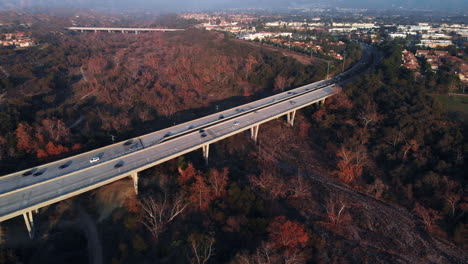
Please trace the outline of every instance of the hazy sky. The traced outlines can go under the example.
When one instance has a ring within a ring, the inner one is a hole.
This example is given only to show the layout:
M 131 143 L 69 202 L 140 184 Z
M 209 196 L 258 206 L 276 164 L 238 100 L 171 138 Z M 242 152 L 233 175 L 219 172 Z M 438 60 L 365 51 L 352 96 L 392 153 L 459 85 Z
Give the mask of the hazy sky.
M 0 8 L 16 8 L 39 7 L 72 7 L 95 8 L 103 9 L 107 8 L 118 9 L 145 9 L 153 11 L 157 10 L 174 11 L 204 10 L 209 9 L 238 8 L 273 8 L 296 7 L 311 7 L 319 5 L 323 5 L 343 7 L 372 8 L 390 8 L 394 9 L 401 8 L 412 8 L 438 10 L 455 10 L 464 11 L 468 10 L 468 0 L 369 0 L 295 0 L 291 1 L 285 0 L 204 0 L 174 0 L 170 1 L 166 0 L 0 0 Z

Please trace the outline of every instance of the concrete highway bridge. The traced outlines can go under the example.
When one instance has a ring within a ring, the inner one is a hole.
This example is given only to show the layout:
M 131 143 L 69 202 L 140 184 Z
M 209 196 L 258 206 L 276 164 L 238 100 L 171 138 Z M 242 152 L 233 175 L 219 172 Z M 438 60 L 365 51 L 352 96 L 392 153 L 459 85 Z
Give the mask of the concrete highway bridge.
M 33 212 L 37 212 L 41 208 L 97 188 L 126 177 L 132 177 L 136 193 L 138 193 L 138 173 L 142 171 L 200 148 L 207 163 L 208 161 L 210 145 L 223 139 L 248 130 L 252 140 L 256 141 L 261 125 L 273 119 L 285 116 L 288 123 L 293 126 L 297 110 L 314 104 L 319 105 L 323 104 L 328 97 L 333 96 L 336 92 L 336 84 L 344 81 L 357 74 L 360 70 L 368 65 L 371 57 L 367 46 L 363 46 L 365 51 L 362 59 L 346 72 L 329 79 L 309 84 L 265 98 L 246 104 L 148 134 L 57 161 L 46 164 L 0 177 L 0 222 L 22 215 L 31 239 L 34 234 Z
M 103 27 L 69 27 L 65 29 L 67 29 L 72 31 L 89 32 L 119 32 L 124 33 L 133 32 L 138 35 L 138 32 L 167 32 L 184 31 L 184 29 L 175 29 L 153 28 L 125 28 Z

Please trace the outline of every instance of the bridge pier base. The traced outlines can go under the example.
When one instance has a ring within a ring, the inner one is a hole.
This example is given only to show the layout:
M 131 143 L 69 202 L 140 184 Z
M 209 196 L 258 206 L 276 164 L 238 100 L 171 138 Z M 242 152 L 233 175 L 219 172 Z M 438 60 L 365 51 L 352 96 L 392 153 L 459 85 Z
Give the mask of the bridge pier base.
M 256 143 L 257 143 L 258 133 L 259 129 L 259 125 L 256 125 L 250 128 L 250 135 L 252 140 Z
M 323 106 L 325 102 L 325 99 L 321 100 L 320 100 L 318 104 L 319 106 L 319 108 Z
M 202 146 L 203 154 L 203 156 L 205 160 L 206 164 L 208 164 L 209 150 L 209 144 Z
M 130 177 L 132 178 L 135 191 L 136 195 L 138 195 L 138 172 L 133 172 Z
M 292 111 L 287 113 L 287 122 L 292 126 L 294 125 L 294 121 L 296 113 L 296 110 Z
M 33 217 L 32 211 L 30 211 L 26 213 L 23 213 L 23 216 L 30 239 L 33 239 L 34 237 L 34 230 L 35 232 Z

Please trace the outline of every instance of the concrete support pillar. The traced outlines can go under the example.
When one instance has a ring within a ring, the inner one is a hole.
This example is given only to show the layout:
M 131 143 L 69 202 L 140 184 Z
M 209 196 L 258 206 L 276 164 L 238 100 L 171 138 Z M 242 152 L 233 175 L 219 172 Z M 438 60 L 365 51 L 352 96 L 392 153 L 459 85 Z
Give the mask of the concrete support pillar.
M 95 33 L 97 33 L 97 30 L 94 30 Z
M 136 36 L 138 33 L 138 31 L 135 31 Z
M 82 33 L 85 31 L 81 30 L 81 34 Z
M 324 104 L 326 99 L 321 99 L 323 100 L 318 101 L 316 104 L 317 109 L 320 109 L 322 105 L 323 107 Z
M 121 33 L 125 33 L 124 29 L 123 31 L 122 29 Z
M 259 126 L 260 125 L 256 125 L 250 128 L 250 135 L 252 140 L 256 143 L 257 141 Z
M 205 160 L 206 164 L 208 164 L 209 150 L 209 144 L 202 146 L 203 154 L 203 156 Z
M 135 191 L 136 195 L 138 195 L 138 172 L 133 172 L 130 177 L 132 178 Z
M 34 225 L 32 211 L 25 213 L 23 213 L 23 217 L 28 231 L 29 236 L 32 240 L 34 237 Z
M 287 113 L 287 122 L 292 126 L 293 126 L 296 112 L 296 110 L 292 111 Z

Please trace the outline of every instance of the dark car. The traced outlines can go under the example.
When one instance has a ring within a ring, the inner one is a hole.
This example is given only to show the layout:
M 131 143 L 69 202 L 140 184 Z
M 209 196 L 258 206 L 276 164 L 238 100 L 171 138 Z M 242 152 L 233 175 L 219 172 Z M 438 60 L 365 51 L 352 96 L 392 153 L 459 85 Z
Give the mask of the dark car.
M 130 149 L 130 150 L 134 150 L 138 148 L 138 144 L 135 144 L 131 146 Z
M 133 143 L 133 140 L 129 140 L 125 142 L 124 145 L 125 146 L 127 146 Z
M 204 129 L 200 129 L 199 132 L 200 133 L 204 133 L 206 131 Z
M 124 161 L 122 160 L 120 161 L 114 165 L 115 168 L 119 168 L 123 166 L 124 165 Z
M 219 118 L 220 119 L 224 119 L 224 115 L 220 115 Z
M 66 168 L 71 165 L 72 161 L 69 161 L 65 163 L 60 166 L 59 165 L 59 169 L 63 169 Z
M 207 134 L 206 133 L 202 133 L 201 136 L 202 138 L 207 136 Z
M 21 175 L 25 176 L 28 176 L 33 174 L 37 169 L 33 169 L 31 170 L 27 171 Z
M 34 175 L 32 176 L 36 177 L 41 175 L 47 170 L 44 170 L 46 169 L 38 171 L 32 174 Z

